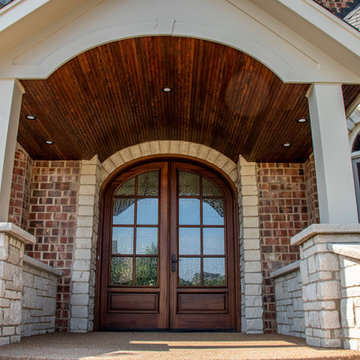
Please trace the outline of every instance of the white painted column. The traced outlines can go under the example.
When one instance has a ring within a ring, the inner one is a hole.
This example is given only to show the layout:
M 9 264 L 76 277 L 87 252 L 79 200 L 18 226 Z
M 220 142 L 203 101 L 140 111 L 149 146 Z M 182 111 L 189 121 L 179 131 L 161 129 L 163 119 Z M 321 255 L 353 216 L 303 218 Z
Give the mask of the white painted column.
M 310 114 L 317 183 L 319 203 L 320 223 L 331 223 L 346 224 L 358 222 L 357 215 L 356 201 L 354 184 L 348 140 L 345 111 L 341 84 L 313 84 L 307 95 L 309 103 Z
M 22 97 L 24 89 L 19 81 L 15 79 L 11 79 L 1 80 L 0 78 L 0 222 L 7 222 L 8 218 L 9 205 L 11 189 L 12 176 L 16 144 L 18 127 Z

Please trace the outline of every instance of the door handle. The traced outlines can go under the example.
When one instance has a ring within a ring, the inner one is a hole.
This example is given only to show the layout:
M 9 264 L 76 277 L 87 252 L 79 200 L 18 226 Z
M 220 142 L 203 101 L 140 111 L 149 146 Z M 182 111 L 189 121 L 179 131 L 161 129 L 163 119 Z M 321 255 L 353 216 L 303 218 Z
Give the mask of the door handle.
M 173 254 L 171 256 L 171 271 L 174 272 L 176 271 L 176 265 L 177 261 L 176 256 L 177 255 Z

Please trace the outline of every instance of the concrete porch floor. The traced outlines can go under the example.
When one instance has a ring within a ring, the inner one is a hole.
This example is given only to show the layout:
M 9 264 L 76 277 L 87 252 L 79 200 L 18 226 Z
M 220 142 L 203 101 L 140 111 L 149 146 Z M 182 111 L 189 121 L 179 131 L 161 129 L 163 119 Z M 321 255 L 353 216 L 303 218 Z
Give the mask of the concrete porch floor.
M 310 347 L 306 345 L 304 340 L 297 338 L 270 334 L 262 335 L 247 335 L 239 333 L 191 333 L 157 332 L 95 332 L 83 334 L 57 333 L 24 338 L 20 343 L 0 347 L 0 359 L 7 359 L 83 359 L 119 359 L 123 360 L 134 359 L 145 359 L 149 360 L 166 359 L 232 359 L 236 360 L 249 359 L 343 359 L 360 359 L 360 352 L 341 350 L 328 350 Z

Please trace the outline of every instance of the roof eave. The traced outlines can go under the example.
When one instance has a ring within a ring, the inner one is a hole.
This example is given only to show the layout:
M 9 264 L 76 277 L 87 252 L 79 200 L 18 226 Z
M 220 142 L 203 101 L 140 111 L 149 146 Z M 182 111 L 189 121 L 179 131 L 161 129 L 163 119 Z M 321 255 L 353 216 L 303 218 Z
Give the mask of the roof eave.
M 285 6 L 308 22 L 309 22 L 324 33 L 329 36 L 355 54 L 360 57 L 360 32 L 349 24 L 337 17 L 328 10 L 313 0 L 299 0 L 295 1 L 291 0 L 275 0 Z
M 0 15 L 1 19 L 0 24 L 0 32 L 5 30 L 9 28 L 29 15 L 47 3 L 48 3 L 52 0 L 16 0 L 6 5 L 0 9 Z

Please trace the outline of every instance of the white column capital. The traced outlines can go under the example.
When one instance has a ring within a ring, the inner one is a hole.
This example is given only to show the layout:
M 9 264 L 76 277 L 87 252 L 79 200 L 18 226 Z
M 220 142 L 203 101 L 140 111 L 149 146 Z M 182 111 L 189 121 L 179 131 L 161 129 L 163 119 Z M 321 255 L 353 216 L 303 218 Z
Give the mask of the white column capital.
M 9 87 L 14 89 L 14 91 L 19 91 L 22 96 L 25 92 L 26 92 L 24 87 L 21 82 L 21 81 L 15 78 L 0 78 L 0 85 L 2 88 L 5 87 Z
M 345 224 L 358 223 L 354 183 L 346 124 L 346 118 L 341 84 L 335 83 L 314 83 L 309 90 L 307 94 L 309 105 L 316 172 L 319 202 L 320 219 L 321 223 L 332 223 Z
M 342 88 L 342 83 L 327 83 L 321 82 L 323 83 L 312 83 L 309 87 L 305 95 L 308 99 L 311 97 L 313 92 L 316 91 L 317 88 L 323 88 L 321 87 L 328 88 L 332 88 L 330 87 L 337 88 Z
M 15 85 L 22 95 L 26 92 L 24 87 L 20 81 L 21 80 L 15 79 L 12 80 L 15 82 Z

